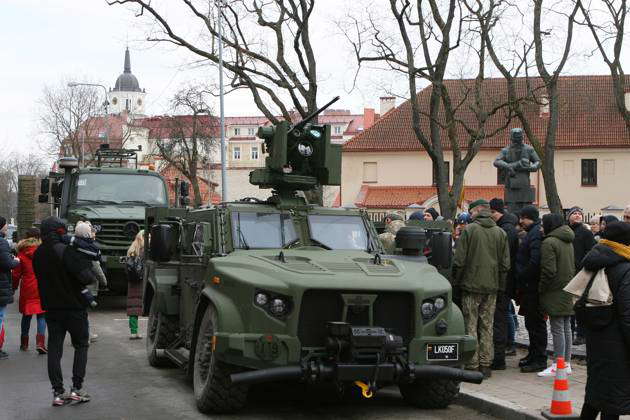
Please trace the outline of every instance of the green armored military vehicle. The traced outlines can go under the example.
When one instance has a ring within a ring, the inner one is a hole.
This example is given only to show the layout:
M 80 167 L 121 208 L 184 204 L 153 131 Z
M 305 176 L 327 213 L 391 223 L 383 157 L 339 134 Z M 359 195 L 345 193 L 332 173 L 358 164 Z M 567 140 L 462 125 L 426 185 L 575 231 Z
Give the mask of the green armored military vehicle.
M 321 386 L 325 384 L 338 391 L 358 392 L 367 398 L 384 386 L 397 384 L 407 402 L 422 407 L 447 407 L 457 394 L 460 381 L 481 383 L 482 374 L 461 369 L 474 352 L 476 341 L 465 333 L 461 311 L 451 303 L 451 286 L 424 257 L 416 255 L 385 256 L 375 229 L 365 213 L 356 209 L 335 209 L 309 205 L 295 193 L 318 185 L 340 185 L 340 150 L 330 143 L 330 127 L 304 122 L 292 126 L 285 122 L 258 130 L 269 154 L 265 168 L 251 172 L 250 183 L 275 190 L 267 202 L 250 198 L 201 209 L 149 208 L 145 274 L 144 309 L 149 316 L 146 344 L 149 363 L 155 367 L 174 363 L 186 369 L 193 382 L 196 403 L 201 412 L 235 412 L 244 406 L 251 385 L 277 381 L 300 381 Z M 402 247 L 423 235 L 423 229 L 411 227 L 412 233 L 401 240 Z
M 159 174 L 148 170 L 125 167 L 128 162 L 137 160 L 136 149 L 111 149 L 103 144 L 96 153 L 96 166 L 79 168 L 77 159 L 72 157 L 61 158 L 58 163 L 58 168 L 64 172 L 51 172 L 47 178 L 42 179 L 39 201 L 43 203 L 49 202 L 49 195 L 52 196 L 52 203 L 59 217 L 66 220 L 70 229 L 80 220 L 89 220 L 96 229 L 96 241 L 102 251 L 103 259 L 102 266 L 106 274 L 109 289 L 116 294 L 126 294 L 127 282 L 124 270 L 124 259 L 129 246 L 139 231 L 144 228 L 145 211 L 148 206 L 168 207 L 168 196 L 165 182 Z

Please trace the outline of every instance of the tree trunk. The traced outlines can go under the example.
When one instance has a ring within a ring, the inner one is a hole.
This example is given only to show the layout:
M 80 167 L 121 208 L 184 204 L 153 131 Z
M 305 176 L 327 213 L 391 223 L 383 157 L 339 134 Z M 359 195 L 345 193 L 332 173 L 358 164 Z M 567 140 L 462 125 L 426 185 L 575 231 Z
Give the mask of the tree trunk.
M 192 170 L 190 175 L 191 175 L 189 179 L 190 180 L 193 191 L 194 197 L 194 207 L 200 207 L 202 203 L 202 199 L 199 184 L 199 179 L 197 176 L 196 170 Z

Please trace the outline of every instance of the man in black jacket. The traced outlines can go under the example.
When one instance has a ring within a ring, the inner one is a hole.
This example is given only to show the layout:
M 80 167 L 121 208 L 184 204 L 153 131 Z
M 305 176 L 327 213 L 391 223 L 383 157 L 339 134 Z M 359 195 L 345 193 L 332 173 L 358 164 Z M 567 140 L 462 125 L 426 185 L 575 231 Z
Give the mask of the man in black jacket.
M 542 235 L 538 209 L 531 205 L 521 208 L 520 224 L 527 233 L 519 247 L 516 259 L 516 272 L 517 288 L 522 291 L 521 310 L 525 315 L 525 324 L 529 337 L 529 354 L 518 363 L 522 372 L 538 372 L 547 368 L 547 357 L 546 353 L 547 343 L 547 327 L 545 318 L 540 309 L 538 288 L 540 277 L 541 247 Z
M 3 321 L 7 305 L 14 301 L 13 296 L 14 294 L 12 284 L 11 270 L 19 265 L 19 259 L 12 256 L 9 244 L 5 238 L 7 227 L 6 219 L 0 216 L 0 360 L 8 359 L 8 354 L 2 350 L 4 342 L 5 330 Z
M 575 238 L 573 242 L 575 266 L 575 272 L 577 273 L 583 268 L 583 259 L 597 242 L 594 237 L 594 234 L 583 224 L 583 210 L 579 207 L 572 207 L 567 214 L 568 223 L 575 235 Z M 581 345 L 585 343 L 584 335 L 580 325 L 575 325 L 575 318 L 573 315 L 571 319 L 573 329 L 576 336 L 573 345 Z
M 34 254 L 33 265 L 38 284 L 42 306 L 46 313 L 46 320 L 49 332 L 48 343 L 48 374 L 53 390 L 53 406 L 59 406 L 71 401 L 86 402 L 90 400 L 90 396 L 82 389 L 86 368 L 89 343 L 89 330 L 87 310 L 87 301 L 81 296 L 81 289 L 95 281 L 90 262 L 77 256 L 76 250 L 62 243 L 61 238 L 67 232 L 65 223 L 57 217 L 50 217 L 42 220 L 41 229 L 42 243 Z M 66 333 L 70 334 L 72 344 L 75 349 L 72 380 L 73 384 L 70 394 L 65 394 L 61 365 L 64 341 Z
M 510 301 L 515 296 L 515 283 L 514 276 L 516 255 L 518 250 L 519 242 L 516 227 L 519 219 L 505 210 L 505 205 L 503 200 L 499 198 L 494 198 L 490 201 L 491 217 L 499 227 L 503 229 L 507 235 L 508 243 L 510 254 L 510 269 L 506 278 L 506 283 L 505 290 L 497 292 L 497 296 L 493 327 L 494 359 L 491 367 L 494 370 L 506 370 L 506 365 L 505 361 L 508 336 L 507 318 Z

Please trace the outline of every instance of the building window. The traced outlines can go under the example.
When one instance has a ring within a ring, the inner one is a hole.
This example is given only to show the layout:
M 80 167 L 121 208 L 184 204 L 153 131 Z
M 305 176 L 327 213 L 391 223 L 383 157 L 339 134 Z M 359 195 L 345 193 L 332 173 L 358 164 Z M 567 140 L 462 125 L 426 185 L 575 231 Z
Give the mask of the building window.
M 497 168 L 497 185 L 505 185 L 506 181 L 506 170 L 503 168 Z
M 252 146 L 251 149 L 251 159 L 254 160 L 258 160 L 259 158 L 258 147 L 256 146 Z
M 363 182 L 366 183 L 376 183 L 377 181 L 377 162 L 364 162 L 363 165 Z
M 126 99 L 125 102 L 125 108 L 128 112 L 129 111 L 131 106 L 131 102 L 130 99 Z
M 253 128 L 248 128 L 248 135 L 250 136 L 254 136 L 255 134 L 255 129 Z
M 445 168 L 446 170 L 447 180 L 447 184 L 450 185 L 450 162 L 446 161 L 444 161 Z M 433 165 L 432 184 L 432 185 L 436 186 L 437 184 L 437 166 Z
M 581 182 L 582 186 L 597 186 L 597 159 L 581 159 Z
M 240 128 L 234 128 L 234 134 L 235 136 L 239 136 L 240 134 Z
M 234 147 L 233 150 L 233 159 L 236 160 L 240 160 L 241 158 L 241 148 L 239 147 Z
M 342 127 L 340 126 L 334 126 L 334 134 L 342 134 Z

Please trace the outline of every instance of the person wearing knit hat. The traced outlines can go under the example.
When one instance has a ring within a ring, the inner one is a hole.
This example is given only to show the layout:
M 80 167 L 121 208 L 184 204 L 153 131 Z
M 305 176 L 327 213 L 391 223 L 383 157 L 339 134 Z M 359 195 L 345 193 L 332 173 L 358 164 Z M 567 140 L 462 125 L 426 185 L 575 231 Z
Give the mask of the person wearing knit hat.
M 423 220 L 432 221 L 433 221 L 437 220 L 440 215 L 439 214 L 436 209 L 429 207 L 425 212 L 425 219 Z
M 522 372 L 539 372 L 547 369 L 547 344 L 548 338 L 546 321 L 540 309 L 539 292 L 542 235 L 538 209 L 534 206 L 528 205 L 522 208 L 520 212 L 520 225 L 526 233 L 522 239 L 516 257 L 516 283 L 522 297 L 520 304 L 520 312 L 525 315 L 525 323 L 529 338 L 528 355 L 518 362 Z
M 410 221 L 414 220 L 421 221 L 425 220 L 424 212 L 425 211 L 420 210 L 416 211 L 410 215 L 408 220 Z
M 482 200 L 476 200 L 469 207 L 473 220 L 463 231 L 458 241 L 454 259 L 452 280 L 455 294 L 461 289 L 461 307 L 467 334 L 471 335 L 477 339 L 477 347 L 473 356 L 466 366 L 467 369 L 478 369 L 487 378 L 491 376 L 491 366 L 494 354 L 493 347 L 493 324 L 497 295 L 498 291 L 505 291 L 505 279 L 510 268 L 510 257 L 507 237 L 504 231 L 498 227 L 491 217 L 488 201 Z
M 490 209 L 499 213 L 504 214 L 506 210 L 504 200 L 500 198 L 494 198 L 489 201 Z
M 580 419 L 595 419 L 599 413 L 602 419 L 611 419 L 630 414 L 630 320 L 626 314 L 630 314 L 630 224 L 622 222 L 612 222 L 608 224 L 602 240 L 587 255 L 584 260 L 584 269 L 594 273 L 605 269 L 612 296 L 614 313 L 606 327 L 593 328 L 588 322 L 584 326 L 586 341 L 587 375 L 585 396 Z
M 2 350 L 5 336 L 4 322 L 3 321 L 7 305 L 14 302 L 14 293 L 12 285 L 12 281 L 11 270 L 18 266 L 20 260 L 12 256 L 10 246 L 5 238 L 8 227 L 6 219 L 0 216 L 0 360 L 7 359 L 9 355 Z
M 573 230 L 575 236 L 573 242 L 575 272 L 578 273 L 582 268 L 582 262 L 584 258 L 597 242 L 594 237 L 594 233 L 587 228 L 583 222 L 583 211 L 579 206 L 574 206 L 567 212 L 566 216 L 569 227 Z M 572 318 L 573 331 L 575 335 L 573 342 L 574 345 L 583 345 L 585 342 L 582 327 L 575 322 L 575 317 Z

